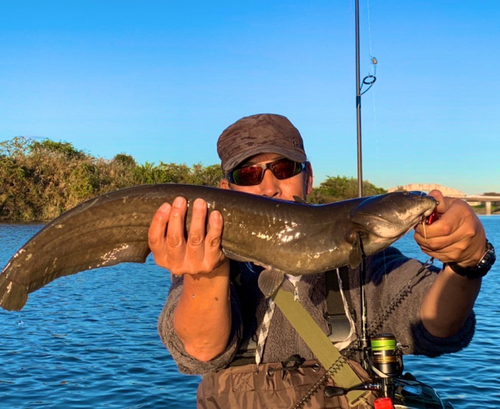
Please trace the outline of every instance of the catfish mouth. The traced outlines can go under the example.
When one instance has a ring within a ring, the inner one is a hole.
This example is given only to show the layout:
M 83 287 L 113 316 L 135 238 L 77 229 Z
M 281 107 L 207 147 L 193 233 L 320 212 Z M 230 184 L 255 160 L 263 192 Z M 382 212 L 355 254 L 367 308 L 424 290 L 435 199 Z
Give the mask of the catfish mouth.
M 403 236 L 420 223 L 424 222 L 426 218 L 434 211 L 434 207 L 428 209 L 412 218 L 409 221 L 403 220 L 397 223 L 377 214 L 366 212 L 359 212 L 356 214 L 356 218 L 360 217 L 365 220 L 362 223 L 354 221 L 353 222 L 360 230 L 366 234 L 375 236 L 381 239 L 390 240 L 396 240 Z

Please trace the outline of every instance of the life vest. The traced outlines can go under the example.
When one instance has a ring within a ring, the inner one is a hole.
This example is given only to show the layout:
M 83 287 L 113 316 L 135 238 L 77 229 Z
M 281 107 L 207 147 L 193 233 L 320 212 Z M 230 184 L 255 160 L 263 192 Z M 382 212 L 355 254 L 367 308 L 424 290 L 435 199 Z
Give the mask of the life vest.
M 334 343 L 339 342 L 347 338 L 351 330 L 351 326 L 346 313 L 336 269 L 324 273 L 325 277 L 326 303 L 326 311 L 324 317 L 329 327 L 329 332 L 328 337 Z M 237 288 L 238 294 L 244 294 L 248 288 L 252 289 L 259 288 L 249 283 L 256 283 L 262 268 L 249 263 L 239 263 L 231 261 L 232 282 Z M 250 325 L 247 331 L 236 355 L 230 366 L 237 366 L 255 363 L 255 351 L 257 346 L 256 331 L 256 325 Z M 347 266 L 339 269 L 343 292 L 345 298 L 351 315 L 355 322 L 355 310 L 348 292 L 349 286 L 349 271 Z M 250 302 L 250 300 L 255 299 L 255 294 L 250 293 L 248 299 L 242 302 Z M 251 317 L 246 317 L 246 321 L 250 321 Z

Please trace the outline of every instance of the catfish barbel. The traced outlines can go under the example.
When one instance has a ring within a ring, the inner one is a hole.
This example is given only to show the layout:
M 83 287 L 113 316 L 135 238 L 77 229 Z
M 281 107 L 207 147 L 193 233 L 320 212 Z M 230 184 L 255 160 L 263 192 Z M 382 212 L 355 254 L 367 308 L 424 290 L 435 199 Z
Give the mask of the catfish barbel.
M 197 197 L 207 201 L 209 211 L 217 210 L 221 212 L 224 222 L 221 246 L 225 254 L 235 260 L 253 262 L 265 268 L 259 277 L 259 287 L 266 296 L 272 295 L 282 282 L 285 273 L 295 275 L 319 273 L 347 265 L 354 269 L 361 261 L 362 257 L 371 255 L 387 247 L 432 213 L 437 203 L 433 197 L 420 193 L 397 192 L 321 205 L 282 201 L 240 192 L 202 186 L 175 184 L 158 184 L 137 186 L 112 192 L 86 201 L 57 217 L 34 236 L 12 257 L 0 275 L 0 306 L 8 310 L 20 310 L 25 304 L 29 294 L 61 276 L 74 274 L 81 271 L 128 262 L 144 263 L 150 251 L 148 244 L 148 230 L 153 216 L 163 202 L 172 202 L 176 196 L 184 196 L 191 204 Z M 189 227 L 190 211 L 186 220 Z

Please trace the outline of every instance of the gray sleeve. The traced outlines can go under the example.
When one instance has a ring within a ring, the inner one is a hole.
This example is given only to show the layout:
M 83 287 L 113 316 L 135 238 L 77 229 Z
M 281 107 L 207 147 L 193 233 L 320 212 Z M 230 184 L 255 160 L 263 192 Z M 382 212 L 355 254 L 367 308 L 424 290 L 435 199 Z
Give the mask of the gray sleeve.
M 242 329 L 242 324 L 240 310 L 235 292 L 231 284 L 231 299 L 232 329 L 229 341 L 225 351 L 213 359 L 207 362 L 197 360 L 186 352 L 182 343 L 173 328 L 173 317 L 174 311 L 182 291 L 183 278 L 178 276 L 173 276 L 171 285 L 166 303 L 160 315 L 158 322 L 158 331 L 161 339 L 171 354 L 178 367 L 180 372 L 192 375 L 201 375 L 219 370 L 227 366 L 232 360 L 236 354 L 241 337 Z
M 407 258 L 394 248 L 389 248 L 377 256 L 367 260 L 367 277 L 366 294 L 368 310 L 368 333 L 372 336 L 382 333 L 391 333 L 395 335 L 398 342 L 408 347 L 403 352 L 409 354 L 433 356 L 459 351 L 468 345 L 472 339 L 475 329 L 475 314 L 471 313 L 461 330 L 453 336 L 445 338 L 439 338 L 432 335 L 425 329 L 420 318 L 420 309 L 423 299 L 439 273 L 439 269 L 434 267 L 422 268 L 422 263 L 414 259 Z

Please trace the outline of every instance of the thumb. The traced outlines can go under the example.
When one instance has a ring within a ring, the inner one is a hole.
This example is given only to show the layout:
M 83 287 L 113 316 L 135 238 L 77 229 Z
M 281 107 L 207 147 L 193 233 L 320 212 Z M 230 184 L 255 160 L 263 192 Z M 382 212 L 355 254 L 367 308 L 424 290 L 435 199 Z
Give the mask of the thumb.
M 451 198 L 444 197 L 444 196 L 440 190 L 436 190 L 429 191 L 429 195 L 433 197 L 437 200 L 438 204 L 436 208 L 437 212 L 442 214 L 446 212 L 447 210 L 451 205 L 455 199 Z

